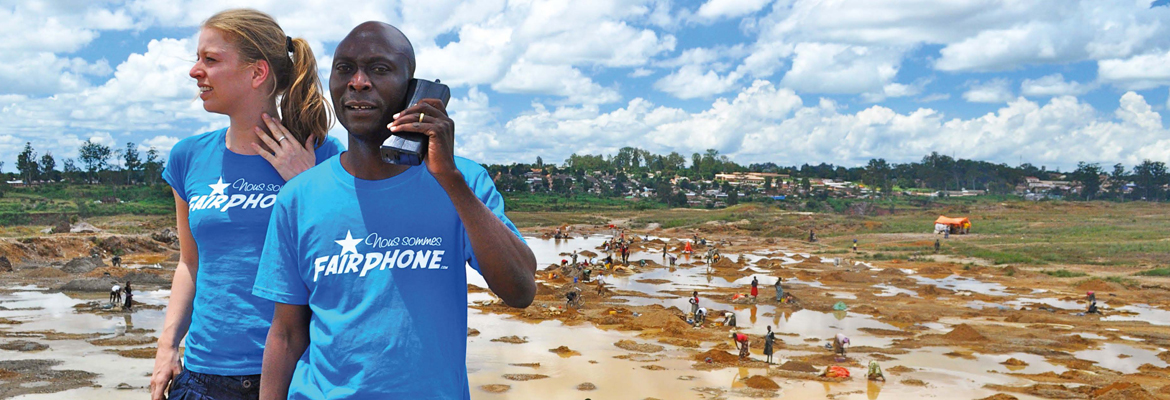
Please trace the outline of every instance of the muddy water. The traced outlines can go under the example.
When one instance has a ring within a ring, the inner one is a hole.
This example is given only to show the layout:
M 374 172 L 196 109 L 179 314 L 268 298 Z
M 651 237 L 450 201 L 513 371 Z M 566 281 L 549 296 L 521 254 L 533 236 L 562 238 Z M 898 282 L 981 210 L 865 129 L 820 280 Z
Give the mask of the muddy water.
M 1087 350 L 1074 353 L 1074 357 L 1097 362 L 1098 366 L 1128 374 L 1137 372 L 1139 367 L 1144 364 L 1150 364 L 1156 367 L 1166 367 L 1167 363 L 1159 359 L 1156 352 L 1123 344 L 1105 343 L 1099 349 Z M 1129 356 L 1124 358 L 1119 356 Z
M 469 340 L 467 360 L 472 399 L 544 399 L 637 399 L 651 397 L 666 399 L 743 398 L 741 378 L 768 374 L 765 368 L 726 368 L 707 371 L 692 369 L 691 351 L 667 345 L 663 352 L 628 357 L 633 353 L 613 346 L 619 339 L 654 344 L 632 332 L 604 330 L 590 325 L 566 326 L 558 321 L 531 323 L 469 309 L 469 327 L 481 331 Z M 1031 354 L 974 355 L 975 360 L 958 360 L 944 355 L 954 348 L 918 348 L 880 364 L 886 369 L 903 364 L 917 371 L 897 376 L 887 372 L 888 383 L 870 383 L 859 377 L 842 384 L 775 378 L 782 388 L 771 399 L 834 398 L 838 399 L 981 398 L 996 393 L 983 388 L 987 384 L 1020 385 L 1029 383 L 1003 373 L 1060 373 L 1065 370 Z M 638 291 L 654 297 L 618 297 L 633 305 L 657 304 L 689 310 L 686 298 L 663 292 L 700 290 L 702 303 L 713 310 L 735 311 L 741 330 L 753 335 L 763 335 L 766 324 L 782 335 L 778 339 L 789 344 L 805 344 L 805 338 L 824 339 L 843 331 L 855 346 L 889 347 L 893 339 L 866 334 L 862 328 L 899 329 L 870 316 L 846 311 L 828 313 L 809 310 L 792 311 L 765 304 L 750 305 L 728 304 L 728 299 L 707 297 L 702 289 L 745 286 L 751 277 L 730 282 L 706 273 L 706 266 L 684 265 L 674 269 L 660 268 L 621 277 L 605 277 L 606 282 L 621 290 Z M 103 298 L 100 294 L 88 295 L 53 293 L 22 286 L 0 295 L 0 316 L 25 322 L 1 328 L 16 331 L 52 330 L 71 333 L 98 333 L 106 337 L 124 334 L 128 327 L 158 329 L 162 324 L 163 310 L 139 310 L 132 314 L 102 316 L 75 312 L 73 305 Z M 20 397 L 30 399 L 88 398 L 142 399 L 154 360 L 124 358 L 105 350 L 129 348 L 95 346 L 81 340 L 41 341 L 51 346 L 48 350 L 31 354 L 0 350 L 0 360 L 43 358 L 65 361 L 58 369 L 80 369 L 98 373 L 99 388 L 86 388 L 52 394 Z M 557 241 L 527 238 L 541 266 L 560 262 L 562 253 L 594 249 L 605 240 L 604 236 Z M 918 283 L 993 295 L 1005 294 L 1003 286 L 955 276 L 938 280 L 920 279 Z M 1088 351 L 1083 359 L 1104 359 L 1121 354 L 1131 355 L 1126 364 L 1106 368 L 1126 368 L 1133 363 L 1166 364 L 1148 361 L 1151 351 L 1121 344 Z M 166 304 L 168 291 L 141 292 L 135 299 L 148 304 Z M 773 251 L 744 255 L 751 264 L 763 258 L 793 257 L 792 253 Z M 509 381 L 504 374 L 543 374 L 550 378 L 527 381 Z M 999 364 L 1012 356 L 1030 365 L 1016 371 Z M 527 338 L 528 343 L 514 344 L 490 341 L 511 334 Z M 631 260 L 646 258 L 661 262 L 661 251 L 632 253 Z M 810 353 L 780 350 L 776 354 L 777 363 Z M 488 393 L 479 387 L 490 384 L 511 385 L 505 393 Z M 884 293 L 917 295 L 905 288 L 877 285 Z M 790 279 L 785 285 L 825 287 L 821 282 Z M 468 268 L 468 284 L 486 287 L 482 277 Z M 566 357 L 547 351 L 563 345 L 580 354 Z M 763 296 L 770 292 L 774 278 L 760 274 Z M 937 331 L 949 330 L 952 322 L 921 324 Z M 471 293 L 469 303 L 493 299 L 489 293 Z M 900 382 L 910 377 L 931 383 L 924 388 Z M 660 285 L 637 282 L 648 278 L 671 281 Z M 578 391 L 577 384 L 594 383 L 596 390 Z M 119 383 L 126 383 L 136 389 L 113 390 Z M 760 346 L 754 346 L 753 357 L 762 359 Z M 856 376 L 865 373 L 862 368 L 849 368 Z M 540 363 L 538 367 L 511 365 L 520 363 Z M 707 342 L 701 348 L 707 349 L 717 344 Z

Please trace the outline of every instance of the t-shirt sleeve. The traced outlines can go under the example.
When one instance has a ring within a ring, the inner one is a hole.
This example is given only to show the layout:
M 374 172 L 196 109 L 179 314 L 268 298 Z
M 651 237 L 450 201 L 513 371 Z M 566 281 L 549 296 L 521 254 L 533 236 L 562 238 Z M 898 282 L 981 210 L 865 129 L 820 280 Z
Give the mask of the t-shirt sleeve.
M 189 140 L 184 140 L 179 142 L 172 148 L 168 157 L 167 162 L 161 174 L 162 178 L 167 182 L 184 201 L 189 201 L 185 183 L 188 156 Z
M 503 197 L 496 188 L 493 181 L 487 171 L 481 166 L 469 160 L 457 158 L 457 162 L 463 162 L 470 165 L 460 167 L 470 188 L 485 206 L 518 238 L 526 244 L 526 241 L 513 223 L 505 214 L 505 207 Z M 477 271 L 479 271 L 478 261 L 471 246 L 471 242 L 465 230 L 463 230 L 464 250 L 470 266 Z
M 308 304 L 308 289 L 301 276 L 295 220 L 288 203 L 291 196 L 281 194 L 274 205 L 252 293 L 259 297 L 282 303 L 300 305 Z

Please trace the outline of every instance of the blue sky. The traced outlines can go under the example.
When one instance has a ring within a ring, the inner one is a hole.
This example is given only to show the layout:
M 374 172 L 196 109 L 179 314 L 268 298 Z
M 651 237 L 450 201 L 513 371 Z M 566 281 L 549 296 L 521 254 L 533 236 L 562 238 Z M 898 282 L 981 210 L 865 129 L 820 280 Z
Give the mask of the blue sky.
M 457 153 L 484 163 L 532 162 L 539 155 L 547 162 L 560 162 L 573 153 L 612 154 L 625 145 L 688 155 L 713 147 L 741 164 L 769 161 L 784 165 L 826 162 L 853 166 L 878 157 L 894 162 L 915 161 L 931 151 L 1015 165 L 1021 161 L 1069 170 L 1079 161 L 1134 164 L 1144 159 L 1170 161 L 1167 109 L 1170 104 L 1170 9 L 1147 0 L 1009 1 L 846 0 L 831 2 L 795 0 L 619 1 L 433 1 L 426 9 L 393 1 L 367 1 L 351 8 L 322 1 L 0 1 L 0 156 L 4 171 L 14 171 L 16 154 L 30 141 L 39 154 L 50 152 L 59 160 L 75 157 L 85 139 L 122 147 L 128 142 L 166 152 L 181 138 L 226 126 L 226 117 L 204 112 L 188 75 L 200 22 L 217 11 L 244 5 L 272 14 L 291 36 L 309 39 L 322 66 L 327 64 L 338 40 L 354 25 L 373 18 L 401 26 L 417 47 L 418 77 L 439 78 L 453 86 L 452 115 L 457 124 Z M 340 125 L 330 133 L 344 138 Z

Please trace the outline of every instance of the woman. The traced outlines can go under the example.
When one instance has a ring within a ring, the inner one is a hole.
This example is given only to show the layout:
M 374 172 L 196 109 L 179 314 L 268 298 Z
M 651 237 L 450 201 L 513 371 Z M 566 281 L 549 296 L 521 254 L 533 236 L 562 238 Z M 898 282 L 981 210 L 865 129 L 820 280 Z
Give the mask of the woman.
M 764 353 L 767 358 L 767 363 L 772 364 L 773 348 L 775 339 L 775 335 L 771 328 L 770 324 L 767 328 L 767 332 L 765 336 L 764 349 Z
M 314 56 L 306 40 L 289 38 L 270 16 L 254 10 L 237 9 L 221 12 L 208 19 L 201 27 L 195 66 L 189 71 L 199 87 L 205 110 L 230 117 L 230 127 L 186 138 L 173 147 L 163 177 L 174 190 L 180 251 L 165 321 L 160 335 L 151 385 L 151 399 L 160 400 L 170 384 L 169 397 L 173 399 L 193 398 L 224 399 L 257 398 L 264 345 L 273 313 L 273 304 L 251 294 L 275 195 L 289 179 L 339 153 L 339 141 L 326 137 L 331 119 L 319 80 Z M 185 353 L 180 363 L 178 345 L 186 336 Z
M 739 359 L 742 361 L 746 361 L 750 355 L 749 348 L 749 340 L 747 335 L 743 333 L 732 332 L 731 337 L 739 351 Z

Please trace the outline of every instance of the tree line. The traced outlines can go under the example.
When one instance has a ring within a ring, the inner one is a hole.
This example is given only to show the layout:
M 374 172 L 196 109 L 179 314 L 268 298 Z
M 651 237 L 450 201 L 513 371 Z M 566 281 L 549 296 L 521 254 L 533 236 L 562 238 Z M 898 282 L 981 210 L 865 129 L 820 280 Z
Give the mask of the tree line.
M 16 164 L 17 174 L 16 178 L 28 184 L 41 181 L 85 183 L 151 184 L 158 183 L 165 161 L 160 152 L 152 146 L 143 154 L 133 142 L 127 142 L 124 148 L 116 149 L 87 139 L 78 150 L 78 159 L 67 158 L 59 162 L 49 151 L 40 156 L 28 141 L 17 157 Z M 0 172 L 3 172 L 4 163 L 0 160 Z M 113 159 L 120 161 L 120 165 L 112 163 Z
M 1128 169 L 1122 163 L 1114 164 L 1108 172 L 1100 163 L 1079 162 L 1075 170 L 1066 173 L 1027 163 L 1012 167 L 1007 164 L 957 158 L 933 152 L 914 162 L 892 163 L 880 158 L 869 160 L 865 166 L 849 167 L 825 163 L 783 166 L 773 162 L 740 165 L 714 149 L 692 154 L 689 158 L 676 152 L 660 155 L 634 147 L 625 147 L 610 155 L 572 154 L 559 166 L 545 163 L 538 157 L 536 163 L 493 164 L 488 166 L 501 190 L 550 192 L 564 194 L 586 193 L 596 185 L 584 177 L 598 173 L 613 184 L 599 188 L 603 197 L 615 197 L 623 194 L 630 178 L 635 178 L 645 187 L 655 188 L 664 203 L 676 203 L 682 200 L 671 194 L 669 180 L 677 176 L 689 178 L 679 188 L 687 190 L 704 190 L 711 187 L 694 181 L 713 180 L 719 173 L 762 172 L 790 175 L 790 184 L 806 191 L 810 188 L 810 179 L 829 179 L 864 183 L 882 196 L 896 190 L 927 190 L 936 191 L 981 190 L 995 194 L 1011 194 L 1030 177 L 1046 180 L 1075 181 L 1082 189 L 1077 193 L 1064 193 L 1058 189 L 1051 192 L 1068 198 L 1160 201 L 1168 199 L 1166 187 L 1170 182 L 1165 162 L 1146 160 Z M 547 179 L 536 183 L 537 187 L 529 187 L 523 176 L 534 169 Z M 768 180 L 763 188 L 765 192 L 781 186 Z M 576 184 L 557 176 L 562 175 L 574 177 Z

